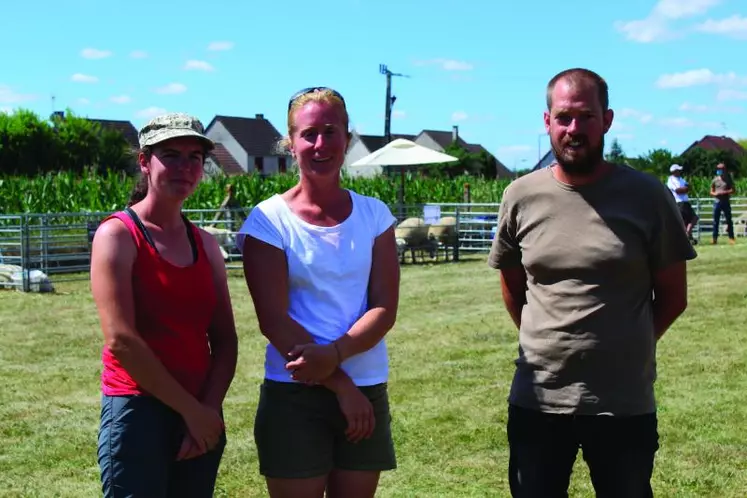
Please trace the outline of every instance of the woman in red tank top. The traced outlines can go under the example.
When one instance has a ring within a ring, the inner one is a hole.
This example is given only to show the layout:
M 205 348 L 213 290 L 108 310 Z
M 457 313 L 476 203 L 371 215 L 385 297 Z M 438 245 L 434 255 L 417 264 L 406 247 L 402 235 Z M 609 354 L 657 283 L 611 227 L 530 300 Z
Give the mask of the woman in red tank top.
M 234 375 L 237 358 L 237 340 L 223 257 L 215 238 L 192 224 L 181 213 L 183 201 L 194 192 L 203 174 L 205 155 L 214 147 L 197 119 L 184 114 L 166 114 L 150 121 L 139 133 L 141 149 L 138 159 L 142 175 L 127 208 L 105 219 L 94 237 L 91 259 L 91 286 L 105 341 L 102 353 L 102 400 L 98 447 L 98 458 L 104 496 L 174 496 L 211 497 L 226 440 L 221 405 Z

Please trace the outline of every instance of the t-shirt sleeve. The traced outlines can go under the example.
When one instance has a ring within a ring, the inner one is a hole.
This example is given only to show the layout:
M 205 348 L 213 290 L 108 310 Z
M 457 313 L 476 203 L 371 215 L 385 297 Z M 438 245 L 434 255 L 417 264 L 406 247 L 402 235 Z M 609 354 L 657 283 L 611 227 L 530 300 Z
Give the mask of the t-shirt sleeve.
M 250 212 L 236 236 L 236 242 L 237 248 L 243 255 L 243 247 L 246 236 L 250 236 L 280 249 L 284 249 L 282 235 L 279 228 L 263 210 L 260 206 L 256 206 Z
M 492 243 L 488 258 L 488 264 L 491 268 L 498 269 L 516 267 L 521 265 L 521 251 L 517 236 L 517 208 L 510 184 L 504 191 L 499 209 L 497 230 Z
M 386 231 L 396 223 L 396 219 L 393 215 L 389 207 L 382 201 L 375 199 L 374 202 L 374 213 L 375 235 L 377 237 Z
M 676 179 L 672 176 L 668 177 L 667 186 L 674 194 L 676 190 L 676 189 L 680 187 Z
M 652 269 L 656 271 L 681 261 L 695 259 L 697 255 L 687 235 L 681 214 L 672 196 L 663 190 L 654 192 L 656 201 L 654 207 L 655 222 L 653 228 L 649 256 Z

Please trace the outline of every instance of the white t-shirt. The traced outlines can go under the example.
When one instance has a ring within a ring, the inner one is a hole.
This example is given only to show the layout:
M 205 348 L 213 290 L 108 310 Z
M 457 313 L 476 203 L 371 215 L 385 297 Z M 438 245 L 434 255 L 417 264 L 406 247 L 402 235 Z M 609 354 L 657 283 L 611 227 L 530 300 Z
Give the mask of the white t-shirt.
M 678 177 L 673 175 L 670 175 L 667 182 L 667 185 L 674 197 L 677 202 L 688 202 L 689 198 L 687 193 L 677 193 L 675 190 L 682 187 L 685 187 L 689 184 L 682 177 Z
M 372 260 L 372 250 L 376 238 L 394 224 L 396 220 L 387 205 L 377 199 L 349 191 L 353 205 L 351 215 L 335 227 L 320 227 L 306 222 L 293 213 L 283 198 L 277 194 L 259 203 L 250 213 L 237 235 L 237 247 L 242 251 L 245 236 L 249 235 L 283 250 L 287 256 L 290 296 L 289 315 L 310 333 L 318 344 L 326 344 L 344 335 L 367 310 L 368 289 Z M 341 367 L 351 378 L 356 385 L 363 386 L 386 382 L 388 378 L 388 358 L 385 340 L 369 350 L 347 359 Z M 268 342 L 265 358 L 265 378 L 276 381 L 294 382 L 285 367 L 286 359 Z

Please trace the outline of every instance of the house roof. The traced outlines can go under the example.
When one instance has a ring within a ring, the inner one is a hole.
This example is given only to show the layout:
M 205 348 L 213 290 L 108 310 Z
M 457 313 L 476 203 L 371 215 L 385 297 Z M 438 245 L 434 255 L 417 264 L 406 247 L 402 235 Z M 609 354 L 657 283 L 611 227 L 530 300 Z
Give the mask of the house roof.
M 246 152 L 249 156 L 262 157 L 283 155 L 276 150 L 276 144 L 282 137 L 279 131 L 261 114 L 258 114 L 253 118 L 230 116 L 216 115 L 206 128 L 206 130 L 210 129 L 216 121 L 221 122 L 228 131 Z
M 429 130 L 423 130 L 420 134 L 426 134 L 429 136 L 444 149 L 448 147 L 452 143 L 453 139 L 453 131 Z M 461 137 L 457 135 L 457 145 L 467 149 L 470 144 L 464 141 Z
M 547 167 L 554 163 L 556 159 L 554 153 L 551 148 L 535 165 L 532 169 L 533 172 L 539 169 Z
M 692 149 L 698 147 L 707 150 L 726 150 L 732 152 L 737 157 L 747 154 L 747 152 L 741 145 L 731 138 L 724 136 L 707 135 L 690 145 L 682 154 L 683 155 Z
M 221 143 L 216 143 L 214 149 L 210 152 L 209 157 L 218 164 L 225 174 L 229 175 L 238 175 L 246 173 L 239 164 L 226 148 Z
M 99 124 L 102 128 L 120 132 L 131 147 L 135 149 L 139 149 L 138 131 L 130 121 L 86 118 L 90 121 Z
M 505 165 L 486 149 L 482 145 L 478 144 L 466 144 L 466 150 L 471 153 L 476 153 L 485 152 L 489 157 L 493 157 L 496 162 L 496 175 L 498 178 L 505 177 L 513 177 L 514 175 Z
M 359 135 L 360 140 L 363 142 L 369 152 L 372 152 L 379 149 L 385 145 L 385 140 L 384 136 L 372 135 Z M 392 134 L 391 136 L 392 140 L 399 138 L 410 140 L 414 140 L 415 135 L 399 134 Z

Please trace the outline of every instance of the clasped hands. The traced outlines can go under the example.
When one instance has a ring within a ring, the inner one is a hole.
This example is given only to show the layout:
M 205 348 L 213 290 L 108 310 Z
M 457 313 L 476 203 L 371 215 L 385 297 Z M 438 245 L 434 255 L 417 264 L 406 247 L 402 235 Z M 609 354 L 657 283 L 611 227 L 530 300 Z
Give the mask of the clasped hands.
M 344 359 L 336 343 L 322 345 L 314 343 L 309 343 L 295 346 L 288 354 L 289 360 L 286 364 L 286 369 L 291 372 L 292 379 L 307 385 L 317 385 L 323 382 L 331 376 Z M 350 442 L 356 443 L 364 439 L 370 438 L 376 425 L 376 420 L 372 403 L 355 385 L 350 379 L 346 377 L 345 381 L 338 381 L 329 386 L 336 394 L 340 405 L 340 409 L 347 422 L 345 434 Z
M 295 380 L 310 385 L 316 385 L 323 381 L 333 374 L 336 369 L 342 362 L 341 352 L 335 342 L 326 344 L 309 343 L 295 346 L 288 354 L 289 361 L 286 364 L 286 369 L 291 372 L 291 377 Z

